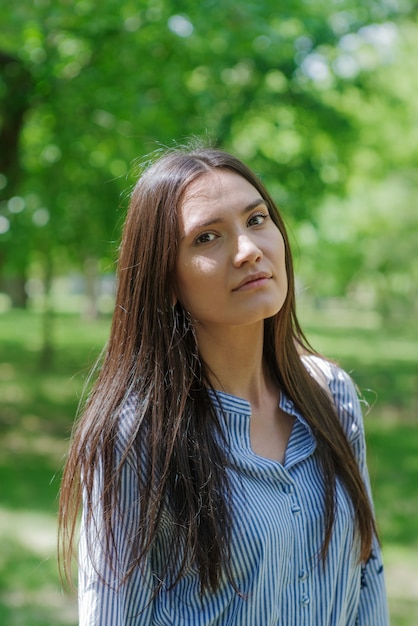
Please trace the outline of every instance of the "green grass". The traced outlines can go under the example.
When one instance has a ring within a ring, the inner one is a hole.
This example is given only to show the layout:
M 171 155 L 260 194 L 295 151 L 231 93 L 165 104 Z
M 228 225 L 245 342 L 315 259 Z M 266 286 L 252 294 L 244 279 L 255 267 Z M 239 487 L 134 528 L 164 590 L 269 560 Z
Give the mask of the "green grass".
M 109 326 L 109 320 L 89 322 L 74 316 L 61 315 L 54 320 L 55 351 L 50 369 L 46 371 L 41 368 L 41 320 L 38 315 L 20 311 L 12 311 L 0 316 L 0 395 L 2 399 L 0 411 L 0 540 L 2 547 L 0 554 L 0 623 L 4 626 L 68 626 L 77 624 L 76 600 L 67 596 L 61 591 L 56 562 L 56 509 L 61 470 L 79 400 L 89 371 L 105 342 Z
M 52 366 L 46 371 L 40 367 L 41 320 L 38 314 L 20 311 L 10 311 L 0 315 L 0 511 L 0 623 L 4 626 L 74 626 L 77 622 L 75 600 L 61 592 L 55 557 L 57 496 L 61 470 L 74 417 L 88 373 L 106 340 L 110 320 L 86 321 L 75 315 L 61 314 L 54 319 L 53 333 L 55 350 Z M 366 418 L 370 471 L 385 560 L 393 626 L 412 626 L 418 623 L 418 489 L 418 432 L 416 416 L 418 405 L 418 335 L 411 324 L 389 333 L 376 324 L 351 314 L 343 318 L 322 312 L 305 316 L 305 327 L 314 346 L 341 363 L 354 377 L 372 408 Z

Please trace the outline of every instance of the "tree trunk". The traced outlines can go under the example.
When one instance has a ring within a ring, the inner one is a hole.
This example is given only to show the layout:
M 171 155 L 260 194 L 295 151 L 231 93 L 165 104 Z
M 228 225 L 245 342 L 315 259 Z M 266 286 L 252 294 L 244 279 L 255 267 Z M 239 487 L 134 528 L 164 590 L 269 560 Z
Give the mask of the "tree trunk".
M 99 264 L 97 259 L 93 258 L 87 258 L 84 264 L 85 275 L 86 293 L 87 302 L 85 312 L 86 317 L 90 319 L 97 319 L 99 313 L 98 304 L 99 288 L 98 290 L 99 272 Z
M 26 282 L 26 277 L 23 273 L 18 275 L 5 277 L 0 280 L 0 290 L 9 296 L 13 307 L 26 308 L 27 303 Z
M 54 313 L 51 298 L 51 291 L 53 275 L 53 264 L 51 254 L 46 251 L 44 258 L 44 303 L 42 317 L 42 345 L 40 357 L 40 366 L 42 370 L 48 370 L 52 368 L 54 353 Z

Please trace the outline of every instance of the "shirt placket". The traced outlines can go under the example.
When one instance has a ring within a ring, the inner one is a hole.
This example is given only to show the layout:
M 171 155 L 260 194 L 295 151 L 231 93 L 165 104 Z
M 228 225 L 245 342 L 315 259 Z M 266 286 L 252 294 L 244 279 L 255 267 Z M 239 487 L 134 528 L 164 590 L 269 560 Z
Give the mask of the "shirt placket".
M 307 626 L 310 624 L 309 611 L 309 606 L 311 602 L 311 596 L 309 574 L 309 555 L 305 553 L 303 546 L 305 545 L 304 536 L 306 531 L 305 524 L 306 524 L 304 511 L 301 498 L 298 489 L 295 484 L 289 476 L 288 481 L 282 486 L 288 500 L 291 521 L 293 525 L 295 538 L 293 559 L 294 559 L 291 569 L 293 578 L 289 582 L 288 592 L 289 596 L 288 601 L 288 606 L 292 606 L 298 612 L 296 614 L 288 617 L 297 621 L 298 626 Z
M 292 618 L 297 620 L 298 626 L 310 626 L 310 618 L 311 612 L 309 608 L 313 600 L 311 582 L 311 555 L 306 552 L 307 514 L 304 508 L 304 501 L 299 483 L 292 478 L 292 468 L 312 454 L 316 446 L 312 433 L 305 423 L 300 420 L 291 401 L 286 400 L 282 408 L 291 414 L 295 415 L 297 420 L 294 431 L 289 441 L 287 453 L 289 463 L 285 462 L 287 479 L 284 490 L 288 500 L 290 515 L 295 531 L 295 540 L 294 561 L 292 569 L 293 575 L 289 592 L 292 596 L 289 601 L 294 603 L 298 614 Z

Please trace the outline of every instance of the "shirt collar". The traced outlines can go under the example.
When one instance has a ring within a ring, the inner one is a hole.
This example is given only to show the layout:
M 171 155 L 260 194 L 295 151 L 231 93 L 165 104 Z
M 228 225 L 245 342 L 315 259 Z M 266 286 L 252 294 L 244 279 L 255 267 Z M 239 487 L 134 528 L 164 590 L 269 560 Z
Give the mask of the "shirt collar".
M 209 388 L 208 393 L 216 409 L 220 409 L 226 413 L 242 414 L 249 418 L 251 415 L 251 405 L 246 399 L 238 397 L 223 391 L 218 390 L 214 391 Z M 309 424 L 296 407 L 293 401 L 281 390 L 279 404 L 280 408 L 287 413 L 293 416 L 312 434 L 312 430 Z

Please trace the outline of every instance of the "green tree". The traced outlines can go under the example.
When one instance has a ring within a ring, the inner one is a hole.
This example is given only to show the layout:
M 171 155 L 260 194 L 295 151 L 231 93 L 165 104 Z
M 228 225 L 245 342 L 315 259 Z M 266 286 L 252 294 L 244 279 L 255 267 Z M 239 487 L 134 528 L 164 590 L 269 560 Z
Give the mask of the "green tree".
M 192 135 L 210 135 L 218 144 L 234 150 L 260 172 L 289 216 L 290 225 L 306 237 L 310 230 L 318 239 L 324 220 L 320 209 L 328 196 L 339 198 L 352 189 L 353 172 L 359 165 L 359 134 L 366 133 L 367 118 L 352 108 L 373 97 L 377 67 L 358 60 L 346 48 L 351 38 L 364 37 L 367 28 L 397 20 L 411 10 L 409 4 L 353 0 L 337 2 L 239 3 L 235 0 L 195 2 L 191 0 L 104 0 L 98 5 L 88 0 L 77 0 L 70 4 L 62 0 L 21 0 L 17 6 L 2 7 L 2 19 L 7 25 L 0 36 L 0 49 L 14 57 L 29 77 L 29 92 L 18 154 L 19 183 L 16 189 L 6 171 L 2 216 L 10 225 L 1 236 L 3 274 L 10 273 L 21 255 L 22 273 L 35 258 L 43 265 L 45 276 L 73 264 L 91 266 L 90 259 L 112 256 L 122 212 L 136 162 L 158 146 Z M 330 247 L 329 256 L 344 258 L 343 249 Z M 378 46 L 366 41 L 371 56 L 378 54 Z M 346 288 L 349 279 L 341 272 L 339 287 Z M 364 257 L 351 251 L 360 266 Z M 325 277 L 329 275 L 329 266 L 323 262 Z M 380 148 L 370 145 L 370 153 Z M 3 92 L 10 90 L 4 81 Z
M 357 142 L 347 180 L 347 193 L 345 197 L 330 195 L 318 208 L 315 215 L 316 229 L 308 221 L 298 225 L 300 239 L 305 244 L 306 260 L 305 266 L 307 282 L 315 285 L 314 291 L 326 295 L 343 295 L 348 292 L 355 301 L 378 308 L 386 319 L 406 314 L 416 315 L 418 304 L 418 261 L 416 253 L 418 246 L 418 213 L 417 208 L 418 186 L 417 168 L 418 160 L 418 138 L 416 122 L 418 110 L 415 94 L 418 88 L 418 78 L 414 69 L 414 60 L 418 52 L 418 27 L 414 22 L 406 22 L 369 27 L 350 41 L 342 42 L 343 54 L 349 54 L 356 80 L 344 94 L 330 92 L 327 96 L 342 113 L 350 115 Z M 373 71 L 361 72 L 361 62 L 373 67 Z

